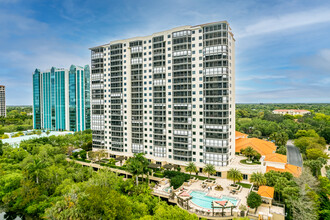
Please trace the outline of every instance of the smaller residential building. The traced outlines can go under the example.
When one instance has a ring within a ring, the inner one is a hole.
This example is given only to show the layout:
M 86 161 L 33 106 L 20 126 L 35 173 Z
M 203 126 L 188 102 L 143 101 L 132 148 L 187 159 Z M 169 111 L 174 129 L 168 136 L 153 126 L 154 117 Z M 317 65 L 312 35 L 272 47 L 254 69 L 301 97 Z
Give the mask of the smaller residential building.
M 5 92 L 5 86 L 1 85 L 0 86 L 0 116 L 4 116 L 5 118 L 6 114 L 6 107 Z
M 264 205 L 269 206 L 269 208 L 272 204 L 272 201 L 274 197 L 274 187 L 264 186 L 260 186 L 257 193 L 261 196 L 263 204 Z
M 283 115 L 287 114 L 295 116 L 296 115 L 301 115 L 310 114 L 310 111 L 306 110 L 289 109 L 288 109 L 280 109 L 276 110 L 273 110 L 272 113 L 275 114 L 279 114 Z
M 260 161 L 262 168 L 261 168 L 263 173 L 267 172 L 271 170 L 282 172 L 289 172 L 293 174 L 293 176 L 298 177 L 301 173 L 301 167 L 293 165 L 287 163 L 287 156 L 281 154 L 275 153 L 277 148 L 274 143 L 269 141 L 263 140 L 256 138 L 247 138 L 247 135 L 240 132 L 236 132 L 235 149 L 235 153 L 240 153 L 241 150 L 246 148 L 251 147 L 261 155 Z M 257 173 L 257 170 L 252 171 Z

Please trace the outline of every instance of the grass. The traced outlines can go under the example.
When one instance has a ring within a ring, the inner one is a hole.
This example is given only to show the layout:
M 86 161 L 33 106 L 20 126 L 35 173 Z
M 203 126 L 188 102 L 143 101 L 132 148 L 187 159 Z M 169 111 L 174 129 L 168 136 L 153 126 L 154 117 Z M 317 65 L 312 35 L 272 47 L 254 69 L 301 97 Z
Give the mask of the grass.
M 248 165 L 259 165 L 262 163 L 258 161 L 252 161 L 252 163 L 247 163 L 247 161 L 246 163 L 247 159 L 244 159 L 240 161 L 240 163 Z
M 243 187 L 244 188 L 248 188 L 248 190 L 251 186 L 251 184 L 245 183 L 235 183 Z
M 209 179 L 207 177 L 195 175 L 191 175 L 191 177 L 195 177 L 199 179 L 200 180 L 204 180 Z M 210 176 L 210 180 L 215 180 L 215 178 L 211 178 Z

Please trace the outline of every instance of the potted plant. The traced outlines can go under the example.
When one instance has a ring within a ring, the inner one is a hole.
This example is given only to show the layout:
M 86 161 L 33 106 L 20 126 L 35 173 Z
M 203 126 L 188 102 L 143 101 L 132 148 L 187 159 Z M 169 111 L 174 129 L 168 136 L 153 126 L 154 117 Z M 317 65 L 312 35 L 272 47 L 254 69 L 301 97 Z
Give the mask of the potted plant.
M 241 217 L 245 217 L 245 212 L 247 211 L 247 207 L 245 205 L 241 204 L 239 207 L 240 212 L 241 210 L 240 215 Z

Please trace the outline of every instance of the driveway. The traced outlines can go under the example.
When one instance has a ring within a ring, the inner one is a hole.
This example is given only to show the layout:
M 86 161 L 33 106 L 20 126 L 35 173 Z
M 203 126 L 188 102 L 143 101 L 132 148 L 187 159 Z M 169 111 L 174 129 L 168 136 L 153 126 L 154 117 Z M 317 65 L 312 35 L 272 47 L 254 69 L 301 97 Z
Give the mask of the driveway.
M 297 166 L 302 167 L 303 162 L 302 159 L 300 152 L 298 148 L 294 146 L 293 141 L 289 140 L 287 143 L 287 154 L 288 164 L 294 165 Z

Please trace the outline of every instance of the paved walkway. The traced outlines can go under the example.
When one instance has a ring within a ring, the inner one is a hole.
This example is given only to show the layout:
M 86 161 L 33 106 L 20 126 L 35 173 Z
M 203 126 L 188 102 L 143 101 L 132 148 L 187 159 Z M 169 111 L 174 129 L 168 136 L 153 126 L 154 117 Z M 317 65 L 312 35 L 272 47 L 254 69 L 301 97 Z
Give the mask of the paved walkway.
M 299 149 L 296 147 L 294 145 L 292 140 L 289 140 L 287 143 L 287 154 L 288 164 L 289 164 L 297 166 L 302 167 L 303 163 L 301 155 Z
M 321 174 L 322 176 L 326 176 L 326 171 L 325 166 L 330 166 L 330 159 L 328 159 L 327 162 L 327 164 L 321 168 Z M 326 145 L 326 149 L 323 151 L 326 153 L 329 155 L 330 155 L 330 151 L 328 150 L 330 146 L 330 145 Z

